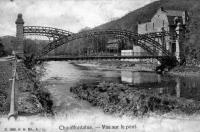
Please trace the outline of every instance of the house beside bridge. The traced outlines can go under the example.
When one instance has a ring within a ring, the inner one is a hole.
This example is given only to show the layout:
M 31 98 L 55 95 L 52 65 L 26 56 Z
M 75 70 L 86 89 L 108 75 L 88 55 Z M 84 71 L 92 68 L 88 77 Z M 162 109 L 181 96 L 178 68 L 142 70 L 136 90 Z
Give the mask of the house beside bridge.
M 161 38 L 151 38 L 162 44 L 163 48 L 165 48 L 171 53 L 176 56 L 180 55 L 180 49 L 182 45 L 180 43 L 181 40 L 178 40 L 176 35 L 174 34 L 179 33 L 177 30 L 185 32 L 185 27 L 189 19 L 187 11 L 173 10 L 165 10 L 162 6 L 154 15 L 151 19 L 150 21 L 143 23 L 138 22 L 138 34 L 148 34 L 152 33 L 165 31 L 175 35 L 165 36 L 164 39 L 160 37 Z M 141 47 L 137 46 L 133 46 L 133 52 L 138 52 L 142 53 L 139 55 L 141 55 L 145 54 L 146 50 L 145 52 Z M 162 53 L 160 53 L 154 49 L 157 53 L 158 55 L 162 55 Z

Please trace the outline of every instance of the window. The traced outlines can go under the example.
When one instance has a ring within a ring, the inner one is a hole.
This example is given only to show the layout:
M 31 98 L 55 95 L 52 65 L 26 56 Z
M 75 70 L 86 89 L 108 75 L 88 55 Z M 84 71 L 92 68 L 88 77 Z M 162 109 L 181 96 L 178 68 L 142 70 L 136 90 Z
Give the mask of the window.
M 154 22 L 153 24 L 153 31 L 154 29 Z

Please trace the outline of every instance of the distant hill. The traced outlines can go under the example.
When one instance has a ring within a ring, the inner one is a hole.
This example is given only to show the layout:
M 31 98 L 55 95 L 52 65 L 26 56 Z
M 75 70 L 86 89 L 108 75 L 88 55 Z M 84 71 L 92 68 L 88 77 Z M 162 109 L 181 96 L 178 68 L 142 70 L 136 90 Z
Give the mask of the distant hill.
M 123 17 L 119 19 L 106 23 L 95 28 L 100 29 L 125 29 L 129 30 L 136 31 L 137 27 L 137 23 L 140 21 L 141 22 L 145 22 L 151 19 L 151 18 L 157 10 L 157 7 L 160 7 L 160 2 L 159 1 L 155 2 L 154 2 L 148 5 L 146 5 L 146 6 L 136 10 L 129 13 Z
M 190 20 L 188 28 L 189 30 L 188 39 L 185 40 L 185 52 L 188 57 L 189 57 L 200 60 L 200 0 L 160 0 L 151 3 L 143 7 L 131 12 L 119 19 L 104 24 L 94 28 L 97 29 L 123 29 L 130 30 L 136 32 L 137 32 L 137 23 L 140 22 L 144 22 L 149 21 L 156 12 L 160 7 L 164 7 L 164 9 L 181 10 L 187 10 L 189 14 L 190 18 Z
M 125 29 L 135 31 L 136 28 L 137 30 L 137 23 L 140 22 L 145 22 L 149 21 L 160 7 L 164 7 L 164 9 L 168 9 L 183 10 L 191 11 L 195 5 L 195 3 L 198 3 L 200 6 L 200 1 L 196 0 L 159 0 L 161 1 L 156 1 L 149 4 L 143 7 L 131 12 L 119 19 L 106 23 L 94 28 L 101 29 Z

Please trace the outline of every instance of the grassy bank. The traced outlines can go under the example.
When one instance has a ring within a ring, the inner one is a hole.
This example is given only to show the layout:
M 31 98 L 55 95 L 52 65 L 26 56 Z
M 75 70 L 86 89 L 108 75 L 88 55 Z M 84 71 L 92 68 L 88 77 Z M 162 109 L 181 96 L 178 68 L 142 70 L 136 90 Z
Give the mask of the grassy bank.
M 45 113 L 52 114 L 52 110 L 51 108 L 53 104 L 49 93 L 40 82 L 40 77 L 43 72 L 44 71 L 39 71 L 37 72 L 35 68 L 31 69 L 26 68 L 26 67 L 21 61 L 17 66 L 17 76 L 15 85 L 16 97 L 16 104 L 19 115 L 29 115 L 41 113 L 43 114 Z M 11 81 L 8 80 L 12 78 L 12 70 L 13 62 L 10 62 L 5 60 L 0 62 L 0 115 L 7 115 L 9 111 L 10 105 L 11 84 Z
M 105 112 L 117 114 L 121 115 L 136 116 L 143 116 L 151 114 L 149 113 L 154 113 L 160 115 L 172 113 L 173 114 L 182 114 L 187 115 L 198 114 L 200 111 L 200 103 L 192 100 L 188 100 L 180 98 L 172 97 L 168 95 L 162 95 L 150 93 L 148 91 L 142 90 L 137 90 L 127 85 L 115 83 L 103 82 L 99 82 L 101 83 L 93 84 L 82 84 L 78 86 L 74 87 L 71 88 L 71 92 L 72 92 L 80 99 L 81 99 L 85 100 L 89 102 L 93 105 L 101 108 Z
M 200 67 L 198 66 L 194 66 L 190 65 L 192 66 L 178 66 L 171 70 L 169 73 L 174 75 L 183 76 L 200 76 Z
M 0 64 L 0 115 L 3 115 L 8 114 L 9 110 L 10 100 L 10 91 L 11 93 L 10 86 L 10 82 L 9 80 L 12 76 L 12 63 L 3 61 L 1 61 Z
M 37 113 L 44 114 L 52 114 L 52 107 L 53 103 L 51 99 L 50 93 L 45 89 L 44 85 L 40 82 L 40 78 L 42 75 L 44 71 L 43 72 L 42 64 L 39 71 L 36 70 L 36 68 L 28 69 L 26 67 L 23 63 L 19 63 L 18 66 L 17 71 L 19 76 L 18 87 L 18 110 L 20 114 L 39 114 Z

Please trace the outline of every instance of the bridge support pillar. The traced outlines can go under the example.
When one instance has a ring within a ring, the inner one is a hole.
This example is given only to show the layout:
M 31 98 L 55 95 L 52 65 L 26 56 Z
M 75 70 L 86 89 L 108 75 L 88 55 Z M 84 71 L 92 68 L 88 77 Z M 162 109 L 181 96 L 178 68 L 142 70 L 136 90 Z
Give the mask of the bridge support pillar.
M 24 21 L 22 17 L 22 14 L 18 14 L 18 16 L 16 22 L 15 21 L 16 27 L 16 43 L 14 47 L 14 49 L 17 55 L 23 57 L 24 53 L 24 46 L 23 42 L 24 38 L 23 28 L 24 24 Z

